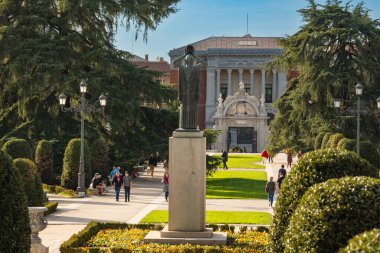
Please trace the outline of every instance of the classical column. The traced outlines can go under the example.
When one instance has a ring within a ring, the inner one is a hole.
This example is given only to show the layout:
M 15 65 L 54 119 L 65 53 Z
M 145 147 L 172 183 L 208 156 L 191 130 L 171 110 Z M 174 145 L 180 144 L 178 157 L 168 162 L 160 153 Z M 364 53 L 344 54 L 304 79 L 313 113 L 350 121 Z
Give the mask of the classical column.
M 239 83 L 243 81 L 243 70 L 241 69 L 237 70 L 239 71 Z
M 253 97 L 254 93 L 254 70 L 250 70 L 250 93 Z
M 207 68 L 207 78 L 206 83 L 207 87 L 206 94 L 206 103 L 205 120 L 206 126 L 212 122 L 212 115 L 215 113 L 216 109 L 215 103 L 216 99 L 215 95 L 216 93 L 215 91 L 216 87 L 215 72 L 215 68 Z
M 232 69 L 227 69 L 228 77 L 228 83 L 227 96 L 231 95 L 232 93 L 232 81 L 231 78 L 232 80 L 231 72 L 232 74 Z
M 274 68 L 273 72 L 273 76 L 272 89 L 272 102 L 274 102 L 277 98 L 277 72 Z
M 216 72 L 217 72 L 216 85 L 216 98 L 218 98 L 221 88 L 220 87 L 220 77 L 221 69 L 217 69 Z
M 285 71 L 281 70 L 278 73 L 278 97 L 282 95 L 285 92 L 286 88 L 286 81 L 287 75 Z
M 261 75 L 262 73 L 261 82 L 261 89 L 260 93 L 261 91 L 261 96 L 264 96 L 265 99 L 265 69 L 261 69 Z

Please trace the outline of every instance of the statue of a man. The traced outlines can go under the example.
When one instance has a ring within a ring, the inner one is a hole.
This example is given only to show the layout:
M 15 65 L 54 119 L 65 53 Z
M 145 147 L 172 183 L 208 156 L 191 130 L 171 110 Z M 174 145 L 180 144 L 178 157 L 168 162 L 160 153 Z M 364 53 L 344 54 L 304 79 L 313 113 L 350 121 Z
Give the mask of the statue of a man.
M 196 131 L 198 128 L 198 110 L 199 88 L 199 74 L 201 66 L 206 62 L 199 58 L 194 55 L 194 48 L 192 45 L 188 45 L 185 50 L 185 55 L 179 57 L 173 60 L 173 64 L 174 63 L 184 60 L 185 65 L 179 64 L 179 99 L 181 106 L 180 115 L 179 130 L 185 130 Z M 196 64 L 193 64 L 195 60 Z

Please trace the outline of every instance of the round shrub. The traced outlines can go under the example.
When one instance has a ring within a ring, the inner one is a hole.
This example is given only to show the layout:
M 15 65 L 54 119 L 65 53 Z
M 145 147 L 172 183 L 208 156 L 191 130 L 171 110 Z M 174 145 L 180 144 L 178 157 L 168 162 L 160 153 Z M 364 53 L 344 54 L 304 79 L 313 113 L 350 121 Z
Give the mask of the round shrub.
M 46 140 L 42 140 L 38 142 L 38 143 L 35 154 L 35 160 L 38 171 L 40 173 L 42 182 L 47 184 L 52 185 L 56 183 L 54 172 L 53 173 L 54 159 L 53 147 L 51 143 L 52 142 L 50 142 Z
M 23 183 L 24 191 L 27 197 L 28 206 L 32 207 L 33 206 L 44 206 L 44 196 L 41 179 L 37 170 L 37 168 L 33 161 L 25 158 L 19 158 L 14 160 L 13 161 L 13 165 L 19 170 Z
M 359 252 L 374 253 L 378 253 L 380 248 L 380 229 L 374 229 L 370 231 L 367 231 L 356 236 L 349 240 L 348 245 L 340 250 L 339 253 L 346 253 Z
M 346 141 L 347 143 L 349 139 L 347 138 L 341 138 L 343 139 L 339 140 L 337 147 L 337 149 L 343 149 L 343 147 L 346 143 Z
M 328 148 L 337 148 L 338 144 L 339 141 L 344 138 L 344 135 L 340 133 L 336 133 L 336 134 L 331 135 L 329 139 L 328 144 L 327 143 Z
M 91 148 L 91 169 L 93 173 L 98 173 L 102 175 L 102 177 L 106 177 L 109 173 L 109 159 L 108 155 L 109 149 L 106 141 L 102 139 L 97 139 L 92 143 Z
M 348 139 L 342 146 L 343 149 L 351 151 L 355 151 L 356 149 L 356 140 L 352 139 Z
M 380 160 L 380 155 L 376 146 L 372 142 L 368 141 L 364 141 L 360 142 L 360 156 L 365 159 L 369 162 L 376 167 L 380 167 L 380 163 L 379 158 Z
M 63 168 L 61 178 L 61 185 L 65 188 L 76 190 L 78 183 L 78 177 L 80 161 L 80 141 L 79 137 L 71 140 L 67 145 L 64 156 L 63 163 Z M 91 169 L 90 164 L 91 166 L 91 160 L 90 151 L 86 141 L 84 141 L 84 161 L 85 183 L 86 188 L 90 184 L 92 177 Z
M 314 145 L 314 150 L 317 150 L 321 148 L 322 143 L 325 133 L 321 133 L 319 134 L 318 134 L 315 140 Z
M 378 170 L 365 160 L 359 157 L 353 152 L 345 150 L 329 149 L 320 149 L 320 150 L 309 152 L 303 155 L 303 158 L 296 163 L 289 174 L 283 182 L 279 196 L 276 204 L 270 236 L 270 247 L 272 252 L 283 252 L 283 235 L 287 228 L 289 219 L 297 207 L 302 196 L 312 185 L 326 181 L 332 178 L 338 178 L 348 176 L 363 176 L 378 177 Z
M 11 157 L 4 151 L 0 150 L 0 184 L 2 188 L 2 194 L 0 194 L 0 211 L 1 215 L 0 224 L 0 252 L 11 252 L 30 253 L 30 236 L 31 230 L 29 222 L 29 218 L 27 200 L 24 193 L 22 180 L 18 169 L 13 168 Z
M 285 252 L 314 252 L 316 253 L 335 252 L 347 244 L 347 240 L 360 233 L 373 228 L 380 227 L 380 180 L 367 177 L 346 177 L 338 179 L 331 179 L 323 183 L 317 184 L 310 188 L 303 196 L 295 212 L 291 217 L 288 228 L 284 236 Z
M 333 135 L 333 133 L 325 133 L 325 134 L 322 140 L 321 149 L 326 149 L 327 147 L 328 142 L 331 135 Z
M 32 159 L 32 153 L 31 148 L 28 142 L 24 139 L 18 139 L 14 138 L 16 139 L 11 139 L 6 142 L 3 147 L 4 151 L 5 151 L 14 159 L 21 158 L 25 158 Z

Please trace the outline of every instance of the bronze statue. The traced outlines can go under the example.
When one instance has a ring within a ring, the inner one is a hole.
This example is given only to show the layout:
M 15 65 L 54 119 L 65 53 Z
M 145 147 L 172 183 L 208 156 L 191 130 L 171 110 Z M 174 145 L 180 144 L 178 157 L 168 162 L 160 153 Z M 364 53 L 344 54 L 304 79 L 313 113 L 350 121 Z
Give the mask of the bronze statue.
M 181 105 L 180 110 L 180 114 L 179 131 L 199 131 L 198 126 L 198 110 L 199 88 L 199 71 L 202 65 L 207 63 L 194 55 L 194 48 L 192 45 L 188 45 L 185 50 L 185 55 L 179 57 L 173 60 L 173 64 L 179 62 L 179 100 Z M 185 65 L 183 66 L 181 62 L 184 58 Z M 195 60 L 198 64 L 193 65 Z

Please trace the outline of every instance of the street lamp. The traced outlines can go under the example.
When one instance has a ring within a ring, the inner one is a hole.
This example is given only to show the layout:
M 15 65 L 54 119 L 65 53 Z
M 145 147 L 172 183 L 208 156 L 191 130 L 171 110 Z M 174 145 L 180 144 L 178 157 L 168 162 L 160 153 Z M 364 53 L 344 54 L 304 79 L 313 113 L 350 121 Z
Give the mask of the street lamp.
M 88 84 L 83 80 L 80 84 L 80 88 L 81 96 L 80 103 L 74 106 L 70 107 L 65 107 L 67 96 L 62 93 L 59 97 L 59 101 L 61 108 L 62 112 L 73 112 L 75 113 L 80 112 L 81 116 L 81 131 L 80 154 L 80 162 L 79 169 L 78 178 L 77 197 L 85 197 L 86 190 L 85 187 L 85 183 L 84 160 L 84 119 L 85 113 L 99 112 L 103 112 L 106 105 L 106 96 L 102 95 L 99 98 L 101 108 L 98 108 L 90 104 L 88 100 L 84 96 L 87 91 Z

